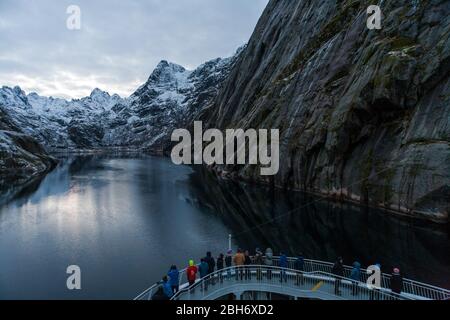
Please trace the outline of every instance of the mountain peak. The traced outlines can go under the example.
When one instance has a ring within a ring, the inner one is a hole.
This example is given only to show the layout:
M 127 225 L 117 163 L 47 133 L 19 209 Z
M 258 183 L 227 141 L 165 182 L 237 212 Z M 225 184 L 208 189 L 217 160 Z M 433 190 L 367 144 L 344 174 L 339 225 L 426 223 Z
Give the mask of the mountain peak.
M 15 86 L 13 89 L 14 92 L 19 93 L 23 93 L 24 92 L 21 88 L 20 86 Z
M 13 88 L 6 86 L 4 86 L 1 88 L 4 93 L 7 92 L 8 92 L 13 95 L 20 97 L 26 97 L 26 95 L 25 91 L 22 90 L 20 86 L 14 86 Z
M 100 96 L 105 96 L 109 97 L 110 96 L 109 93 L 102 90 L 98 88 L 96 88 L 91 92 L 90 97 L 92 98 Z
M 169 70 L 177 73 L 181 73 L 186 71 L 186 70 L 183 66 L 170 62 L 169 62 L 166 60 L 161 60 L 155 69 L 155 71 L 158 70 Z

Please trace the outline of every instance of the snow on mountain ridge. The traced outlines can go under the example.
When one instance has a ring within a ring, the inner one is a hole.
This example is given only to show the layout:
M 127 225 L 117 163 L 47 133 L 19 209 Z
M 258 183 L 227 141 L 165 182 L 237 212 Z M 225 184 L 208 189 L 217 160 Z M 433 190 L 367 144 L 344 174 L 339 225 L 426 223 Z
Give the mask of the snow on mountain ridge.
M 170 134 L 176 128 L 182 127 L 216 95 L 219 86 L 228 73 L 230 65 L 235 61 L 231 58 L 224 59 L 218 58 L 203 64 L 194 70 L 188 70 L 179 65 L 162 60 L 149 77 L 145 84 L 140 87 L 131 95 L 129 108 L 123 109 L 111 123 L 105 134 L 104 143 L 110 145 L 123 146 L 138 145 L 146 149 L 166 149 L 170 143 Z
M 128 98 L 122 98 L 116 94 L 111 95 L 97 88 L 93 90 L 89 96 L 79 99 L 68 100 L 50 97 L 43 97 L 34 92 L 27 95 L 20 87 L 11 88 L 3 86 L 0 90 L 0 109 L 9 115 L 15 125 L 47 147 L 53 149 L 81 149 L 110 146 L 123 146 L 149 149 L 158 148 L 162 145 L 167 146 L 171 132 L 174 128 L 183 126 L 215 97 L 219 87 L 237 58 L 238 52 L 234 57 L 223 59 L 219 58 L 206 62 L 194 70 L 189 70 L 177 64 L 162 60 L 153 71 L 144 85 L 140 87 Z
M 118 104 L 127 104 L 125 100 L 116 95 L 111 96 L 107 93 L 95 88 L 90 96 L 81 99 L 68 101 L 63 99 L 50 97 L 43 97 L 34 92 L 27 95 L 19 86 L 12 89 L 8 87 L 2 87 L 0 90 L 0 107 L 5 113 L 9 115 L 15 125 L 23 130 L 23 132 L 35 138 L 42 144 L 48 147 L 61 149 L 84 148 L 95 146 L 101 140 L 102 134 L 101 128 L 107 120 L 108 115 L 111 116 L 111 108 Z M 81 134 L 79 128 L 87 126 L 92 132 L 92 137 L 86 137 L 81 144 L 77 135 Z
M 142 96 L 150 92 L 151 92 L 151 98 L 163 103 L 166 101 L 173 101 L 181 105 L 182 105 L 186 97 L 183 93 L 192 88 L 192 84 L 188 77 L 193 73 L 180 65 L 162 60 L 154 70 L 146 82 L 133 93 L 130 98 L 134 102 Z

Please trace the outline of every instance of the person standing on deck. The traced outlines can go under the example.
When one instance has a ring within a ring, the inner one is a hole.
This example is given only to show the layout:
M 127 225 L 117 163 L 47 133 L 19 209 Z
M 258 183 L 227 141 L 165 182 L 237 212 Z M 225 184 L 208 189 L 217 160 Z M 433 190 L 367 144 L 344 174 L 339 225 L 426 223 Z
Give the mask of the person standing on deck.
M 208 264 L 208 275 L 214 273 L 216 264 L 215 260 L 212 256 L 211 252 L 207 252 L 205 259 L 204 258 L 205 262 Z M 208 280 L 212 282 L 212 286 L 213 285 L 215 284 L 214 277 L 212 277 Z
M 286 255 L 282 252 L 280 254 L 279 267 L 281 268 L 280 273 L 280 282 L 283 282 L 283 278 L 286 283 L 287 281 L 287 277 L 286 270 L 284 270 L 288 268 L 288 260 Z
M 370 299 L 373 300 L 380 300 L 381 295 L 380 294 L 381 290 L 380 289 L 382 288 L 378 288 L 374 287 L 370 292 Z M 378 268 L 378 273 L 382 276 L 381 265 L 380 263 L 377 263 L 374 265 L 377 270 Z
M 361 280 L 361 264 L 358 262 L 354 262 L 353 264 L 353 268 L 351 272 L 350 278 L 352 279 L 352 295 L 354 296 L 358 295 L 359 291 L 359 283 Z
M 257 267 L 258 265 L 257 276 L 257 280 L 260 281 L 262 280 L 262 272 L 261 267 L 264 263 L 263 258 L 263 253 L 259 250 L 261 249 L 257 248 L 256 251 L 254 259 L 254 263 Z
M 233 251 L 231 249 L 227 251 L 227 256 L 225 258 L 225 265 L 227 269 L 227 277 L 229 281 L 231 278 L 231 270 L 233 259 L 233 255 L 232 257 Z
M 224 268 L 224 254 L 220 254 L 218 258 L 217 259 L 217 270 L 219 271 L 223 270 Z M 220 283 L 223 283 L 223 274 L 221 271 L 219 274 L 219 277 Z
M 297 271 L 297 285 L 304 284 L 304 278 L 303 274 L 304 270 L 304 258 L 303 253 L 300 253 L 297 258 L 295 262 L 295 268 Z
M 265 265 L 269 267 L 267 271 L 267 279 L 270 280 L 271 280 L 272 276 L 272 270 L 269 268 L 273 266 L 273 252 L 271 248 L 267 248 L 265 254 L 265 261 L 264 259 Z
M 196 265 L 195 264 L 194 260 L 190 260 L 189 262 L 189 266 L 186 271 L 187 277 L 189 283 L 189 287 L 192 287 L 195 283 L 197 275 L 198 269 Z M 194 291 L 193 289 L 192 291 Z
M 164 295 L 166 299 L 166 300 L 170 300 L 171 297 L 172 299 L 173 293 L 172 288 L 170 284 L 169 280 L 167 276 L 164 276 L 162 279 L 162 286 Z
M 396 294 L 399 295 L 401 294 L 403 287 L 403 278 L 400 272 L 400 269 L 398 268 L 394 268 L 391 277 L 391 291 Z
M 247 280 L 251 280 L 251 274 L 250 265 L 252 264 L 252 260 L 251 258 L 248 250 L 246 250 L 245 253 L 245 262 L 244 260 L 245 268 L 245 279 Z
M 204 287 L 206 291 L 208 288 L 208 283 L 207 279 L 204 279 L 208 276 L 209 272 L 209 266 L 205 259 L 201 259 L 201 262 L 199 268 L 200 277 L 204 282 Z
M 239 276 L 240 276 L 240 280 L 243 280 L 243 269 L 245 262 L 245 257 L 241 249 L 238 249 L 238 250 L 233 260 L 236 267 L 236 280 L 239 280 Z
M 341 279 L 344 275 L 343 259 L 340 256 L 335 263 L 332 269 L 332 273 L 336 276 L 335 279 L 335 294 L 340 296 L 341 294 L 340 288 L 341 280 Z
M 169 280 L 173 293 L 174 294 L 178 292 L 179 290 L 179 272 L 176 266 L 174 265 L 172 265 L 168 273 Z

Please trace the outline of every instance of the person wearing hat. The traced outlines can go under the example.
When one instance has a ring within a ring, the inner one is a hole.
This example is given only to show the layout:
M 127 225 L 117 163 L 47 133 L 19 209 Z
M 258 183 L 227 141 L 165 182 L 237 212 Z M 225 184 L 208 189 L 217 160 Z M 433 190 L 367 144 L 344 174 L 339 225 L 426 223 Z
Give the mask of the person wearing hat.
M 187 277 L 189 284 L 190 287 L 194 285 L 195 283 L 198 271 L 198 269 L 194 262 L 194 260 L 190 260 L 189 262 L 189 266 L 186 271 Z
M 401 294 L 403 286 L 403 278 L 400 272 L 400 269 L 398 268 L 394 268 L 391 277 L 391 291 L 396 294 L 399 295 Z

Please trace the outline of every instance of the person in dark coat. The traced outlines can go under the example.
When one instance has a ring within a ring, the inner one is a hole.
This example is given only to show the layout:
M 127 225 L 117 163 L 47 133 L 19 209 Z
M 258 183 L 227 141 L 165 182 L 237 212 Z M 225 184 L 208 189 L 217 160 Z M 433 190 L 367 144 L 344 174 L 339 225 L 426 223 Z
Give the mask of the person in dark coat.
M 295 262 L 295 268 L 297 271 L 297 285 L 303 285 L 304 283 L 304 278 L 303 274 L 304 270 L 304 257 L 303 253 L 300 253 L 297 258 Z
M 164 290 L 162 285 L 158 287 L 158 288 L 151 298 L 151 300 L 159 301 L 168 300 L 167 296 L 164 294 Z
M 215 260 L 212 256 L 211 252 L 207 252 L 206 256 L 204 259 L 205 261 L 208 265 L 208 275 L 214 273 L 216 264 Z M 212 284 L 213 286 L 215 280 L 213 276 L 210 280 Z
M 359 283 L 361 280 L 361 264 L 358 262 L 354 262 L 353 264 L 353 268 L 351 272 L 350 278 L 352 279 L 352 295 L 355 296 L 358 294 L 359 290 Z
M 288 268 L 288 260 L 286 255 L 282 252 L 280 253 L 279 266 L 281 268 L 282 268 L 280 272 L 280 282 L 283 282 L 283 278 L 286 283 L 287 281 L 287 277 L 286 270 L 284 270 Z
M 403 278 L 400 272 L 400 269 L 396 268 L 395 267 L 391 276 L 391 291 L 396 294 L 399 295 L 401 294 L 403 287 Z
M 218 258 L 217 259 L 217 270 L 219 271 L 223 270 L 224 268 L 224 254 L 220 254 Z M 219 274 L 219 277 L 220 283 L 223 283 L 223 274 L 221 271 Z
M 336 276 L 335 281 L 335 294 L 337 295 L 341 295 L 340 286 L 341 282 L 341 278 L 345 275 L 344 274 L 343 260 L 340 256 L 335 263 L 332 269 L 332 273 Z
M 246 250 L 244 255 L 245 257 L 244 266 L 245 264 L 245 279 L 247 280 L 251 280 L 251 273 L 250 266 L 252 263 L 252 261 L 248 250 Z
M 208 274 L 210 274 L 214 272 L 215 270 L 216 264 L 215 260 L 212 256 L 211 252 L 207 252 L 206 257 L 204 259 L 205 261 L 208 265 Z
M 230 280 L 231 278 L 231 269 L 233 261 L 233 252 L 230 248 L 230 251 L 229 249 L 225 258 L 225 265 L 227 269 L 227 279 Z
M 262 270 L 260 267 L 263 266 L 264 262 L 263 255 L 262 251 L 258 248 L 257 247 L 254 259 L 254 264 L 257 266 L 259 266 L 258 270 L 257 271 L 257 280 L 262 280 Z

